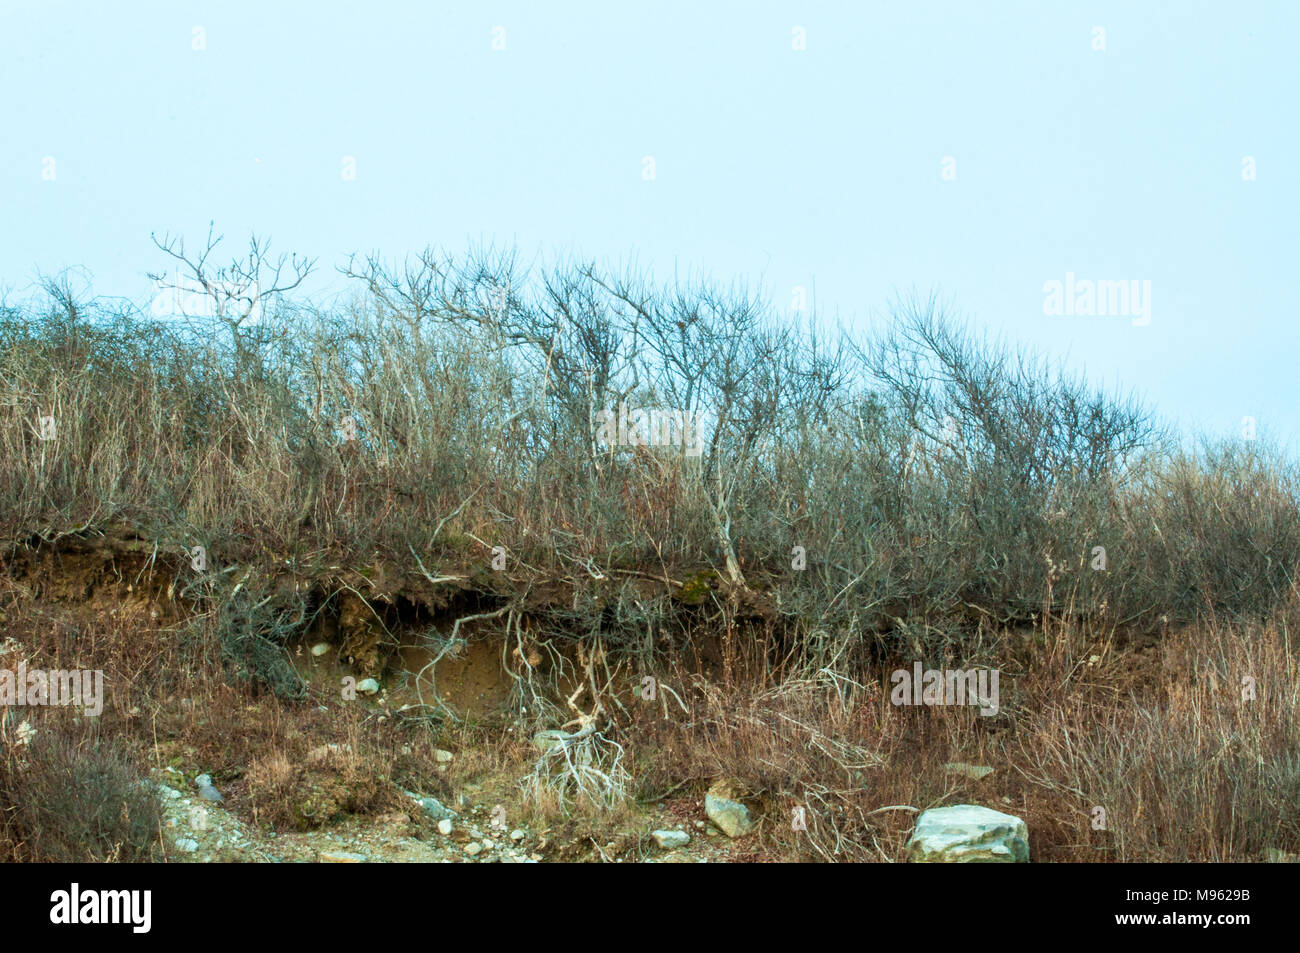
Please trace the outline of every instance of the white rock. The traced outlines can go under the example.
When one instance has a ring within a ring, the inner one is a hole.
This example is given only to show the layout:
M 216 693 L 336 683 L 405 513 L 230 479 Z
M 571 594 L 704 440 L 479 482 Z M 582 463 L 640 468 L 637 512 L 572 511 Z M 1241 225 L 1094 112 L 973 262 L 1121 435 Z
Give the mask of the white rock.
M 510 832 L 510 839 L 515 842 L 523 840 L 526 836 L 524 831 L 520 829 L 515 829 Z
M 199 796 L 205 800 L 215 803 L 224 803 L 224 798 L 213 785 L 210 775 L 206 774 L 202 774 L 195 778 L 195 783 Z
M 705 807 L 708 818 L 730 838 L 738 838 L 751 832 L 754 826 L 748 808 L 740 802 L 725 796 L 722 792 L 728 789 L 724 786 L 716 785 L 705 797 Z
M 199 846 L 197 841 L 191 838 L 177 838 L 175 842 L 176 847 L 183 852 L 188 853 L 193 853 L 197 851 Z
M 673 849 L 687 845 L 690 841 L 690 835 L 684 831 L 670 830 L 656 830 L 651 833 L 660 848 L 667 849 Z
M 454 756 L 451 752 L 440 749 L 435 749 L 433 753 L 435 762 L 442 764 L 448 763 L 452 761 Z
M 449 836 L 452 832 L 453 828 L 453 824 L 452 820 L 448 818 L 443 819 L 438 821 L 437 826 L 438 831 L 444 836 Z
M 438 822 L 452 816 L 456 813 L 443 806 L 436 798 L 416 794 L 409 791 L 404 792 L 415 802 L 419 804 L 430 818 Z
M 1020 818 L 985 807 L 973 805 L 957 805 L 924 811 L 918 819 L 912 836 L 908 843 L 909 861 L 947 863 L 981 862 L 1002 863 L 1029 862 L 1027 827 Z
M 315 657 L 320 657 L 328 653 L 331 647 L 329 643 L 322 642 L 313 645 L 310 650 L 312 655 Z
M 471 856 L 475 856 L 481 852 L 482 852 L 483 848 L 482 844 L 475 842 L 471 842 L 463 848 L 465 853 Z
M 373 678 L 365 678 L 356 683 L 356 691 L 363 694 L 372 695 L 380 691 L 380 686 L 377 680 Z

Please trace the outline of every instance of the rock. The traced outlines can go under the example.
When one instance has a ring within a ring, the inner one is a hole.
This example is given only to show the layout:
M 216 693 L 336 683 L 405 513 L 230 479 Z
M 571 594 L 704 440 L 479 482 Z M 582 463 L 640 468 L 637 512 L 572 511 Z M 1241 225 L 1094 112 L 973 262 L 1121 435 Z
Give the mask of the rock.
M 475 841 L 465 845 L 463 849 L 465 853 L 471 856 L 475 856 L 482 852 L 483 848 L 482 844 Z
M 1027 827 L 1020 818 L 985 807 L 973 805 L 957 805 L 924 811 L 918 819 L 908 846 L 909 862 L 963 863 L 967 862 L 1018 863 L 1029 862 Z
M 427 816 L 436 821 L 440 821 L 455 816 L 454 812 L 444 806 L 436 799 L 432 797 L 419 795 L 406 791 L 407 796 L 420 805 Z
M 366 855 L 360 853 L 344 851 L 321 851 L 319 855 L 319 859 L 321 863 L 364 863 L 368 861 Z
M 212 784 L 211 776 L 207 774 L 202 774 L 195 778 L 195 783 L 199 796 L 205 800 L 215 803 L 224 803 L 224 798 Z
M 515 829 L 510 832 L 510 839 L 514 842 L 518 842 L 524 839 L 526 835 L 524 831 L 519 829 Z
M 453 823 L 449 818 L 445 818 L 438 821 L 437 826 L 438 832 L 444 836 L 450 836 L 453 830 Z
M 323 642 L 312 645 L 310 651 L 313 657 L 320 657 L 328 653 L 331 647 L 329 643 Z
M 451 762 L 454 756 L 451 752 L 440 749 L 435 749 L 433 753 L 435 762 L 441 764 L 445 764 Z
M 182 793 L 167 785 L 159 782 L 155 784 L 155 789 L 160 796 L 167 800 L 176 800 L 182 798 Z
M 751 832 L 754 826 L 748 808 L 737 800 L 733 786 L 729 781 L 724 780 L 716 783 L 705 796 L 705 808 L 708 818 L 730 838 L 738 838 Z
M 960 762 L 944 764 L 944 771 L 950 774 L 961 775 L 976 780 L 980 780 L 995 772 L 994 768 L 969 764 Z
M 651 833 L 660 848 L 670 850 L 687 845 L 690 841 L 690 835 L 684 831 L 670 830 L 656 830 Z
M 187 853 L 195 853 L 199 846 L 197 841 L 191 838 L 176 838 L 175 843 L 176 847 L 181 851 Z
M 372 677 L 368 677 L 357 682 L 356 687 L 356 691 L 362 694 L 371 695 L 376 694 L 380 689 L 379 681 Z

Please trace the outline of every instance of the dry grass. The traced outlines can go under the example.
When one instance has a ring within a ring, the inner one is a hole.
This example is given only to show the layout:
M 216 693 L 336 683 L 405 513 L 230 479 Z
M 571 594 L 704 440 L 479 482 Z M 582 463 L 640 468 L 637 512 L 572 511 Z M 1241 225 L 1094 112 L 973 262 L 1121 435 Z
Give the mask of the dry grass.
M 111 689 L 94 740 L 69 741 L 115 779 L 124 762 L 209 770 L 236 809 L 269 826 L 302 827 L 386 809 L 403 786 L 442 797 L 464 784 L 545 823 L 607 825 L 654 800 L 699 796 L 712 780 L 730 778 L 764 820 L 759 840 L 773 857 L 898 861 L 916 811 L 964 797 L 1024 815 L 1037 860 L 1243 860 L 1297 844 L 1296 571 L 1300 550 L 1300 481 L 1294 463 L 1261 444 L 1176 445 L 1135 401 L 1099 391 L 1032 357 L 976 339 L 925 301 L 902 306 L 887 334 L 837 341 L 769 314 L 754 295 L 707 286 L 659 287 L 580 266 L 528 278 L 507 257 L 456 262 L 428 255 L 404 270 L 367 263 L 355 298 L 325 311 L 270 297 L 262 323 L 170 327 L 50 288 L 49 299 L 0 309 L 0 623 L 43 666 L 101 668 Z M 401 636 L 451 650 L 467 617 L 499 626 L 518 724 L 466 724 L 435 704 L 401 716 L 349 703 L 298 678 L 288 648 L 331 624 L 381 671 Z M 1001 714 L 890 705 L 887 674 L 918 660 L 939 667 L 995 666 L 1003 673 Z M 623 402 L 703 415 L 706 441 L 698 458 L 676 448 L 604 447 L 593 430 L 597 412 Z M 30 804 L 10 773 L 5 850 L 32 850 Z M 536 727 L 558 728 L 577 711 L 580 737 L 540 757 L 528 740 Z M 95 856 L 144 850 L 120 831 L 85 848 Z M 648 671 L 666 688 L 651 705 L 633 699 L 626 689 Z M 944 770 L 957 760 L 997 769 L 981 782 Z M 461 752 L 449 773 L 431 767 L 434 744 Z M 487 290 L 510 288 L 503 305 L 486 307 Z M 1248 674 L 1258 695 L 1240 698 Z
M 10 711 L 0 711 L 0 862 L 26 861 L 66 863 L 153 861 L 162 856 L 161 808 L 152 790 L 143 784 L 143 775 L 129 748 L 117 738 L 103 738 L 85 725 L 69 724 L 69 719 L 53 717 L 37 719 L 34 733 L 25 738 L 18 728 L 21 721 Z

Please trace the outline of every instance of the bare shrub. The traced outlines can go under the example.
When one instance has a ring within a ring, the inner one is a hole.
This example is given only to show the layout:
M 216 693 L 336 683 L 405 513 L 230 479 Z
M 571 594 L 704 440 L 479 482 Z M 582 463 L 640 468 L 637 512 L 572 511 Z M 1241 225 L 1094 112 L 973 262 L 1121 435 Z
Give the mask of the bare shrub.
M 161 856 L 161 806 L 152 790 L 144 781 L 119 741 L 98 736 L 92 731 L 60 725 L 57 718 L 39 719 L 30 738 L 22 740 L 12 711 L 0 712 L 4 724 L 0 736 L 0 844 L 7 860 L 66 863 L 154 861 Z

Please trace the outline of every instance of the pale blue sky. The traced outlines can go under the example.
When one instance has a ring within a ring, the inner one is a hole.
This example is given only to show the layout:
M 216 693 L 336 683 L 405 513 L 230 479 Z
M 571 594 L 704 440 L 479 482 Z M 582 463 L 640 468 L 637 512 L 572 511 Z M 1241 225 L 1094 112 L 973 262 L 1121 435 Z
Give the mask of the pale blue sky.
M 321 258 L 321 291 L 341 286 L 333 267 L 353 251 L 399 256 L 426 246 L 517 245 L 523 257 L 572 255 L 639 264 L 661 277 L 688 272 L 761 281 L 784 309 L 796 284 L 814 288 L 820 312 L 863 323 L 908 289 L 936 290 L 980 326 L 1061 357 L 1099 380 L 1144 392 L 1169 418 L 1219 434 L 1236 434 L 1245 415 L 1285 442 L 1300 440 L 1296 242 L 1300 3 L 1259 3 L 463 3 L 314 2 L 0 3 L 0 287 L 19 297 L 37 273 L 84 266 L 99 293 L 148 301 L 147 271 L 165 268 L 148 235 L 170 230 L 199 243 L 212 219 L 235 254 L 253 230 L 287 250 Z M 1043 284 L 1070 272 L 1080 280 L 1151 280 L 1151 323 L 1141 327 L 1122 317 L 1046 317 Z M 1255 157 L 1257 180 L 1242 181 L 1242 157 Z M 356 180 L 341 177 L 344 156 L 356 157 Z M 795 26 L 805 29 L 806 50 L 791 49 Z M 945 156 L 955 159 L 956 180 L 942 178 Z M 1105 51 L 1094 51 L 1094 27 L 1105 28 Z M 643 157 L 655 158 L 655 179 L 643 179 Z M 494 27 L 504 28 L 505 50 L 493 50 Z M 202 27 L 207 49 L 194 50 L 194 28 Z

